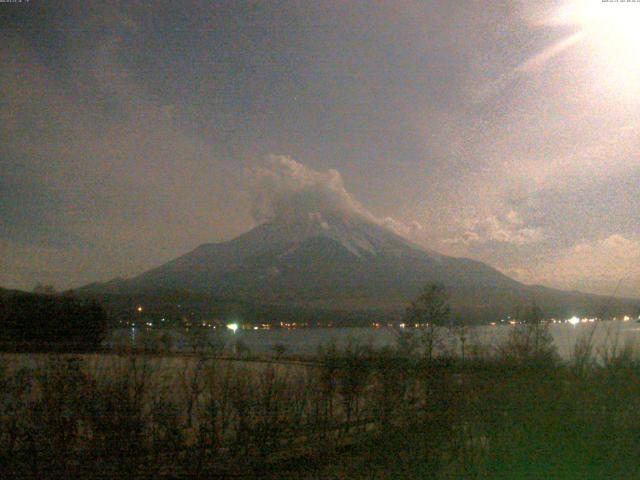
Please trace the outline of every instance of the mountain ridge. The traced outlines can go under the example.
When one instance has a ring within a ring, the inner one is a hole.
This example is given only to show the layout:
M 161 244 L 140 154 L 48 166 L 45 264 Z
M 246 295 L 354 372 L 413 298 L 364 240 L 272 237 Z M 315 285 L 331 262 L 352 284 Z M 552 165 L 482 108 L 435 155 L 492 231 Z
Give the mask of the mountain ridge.
M 605 309 L 606 297 L 526 285 L 511 278 L 483 262 L 462 257 L 450 257 L 422 247 L 366 218 L 341 212 L 310 212 L 302 215 L 274 218 L 227 242 L 205 243 L 177 258 L 126 280 L 110 282 L 83 287 L 82 292 L 116 293 L 181 290 L 218 297 L 269 304 L 320 306 L 338 309 L 355 304 L 365 308 L 377 305 L 390 310 L 400 311 L 427 283 L 443 283 L 451 295 L 451 302 L 456 314 L 477 318 L 489 319 L 510 314 L 520 305 L 535 301 L 554 316 Z M 640 300 L 619 300 L 628 308 L 640 308 Z

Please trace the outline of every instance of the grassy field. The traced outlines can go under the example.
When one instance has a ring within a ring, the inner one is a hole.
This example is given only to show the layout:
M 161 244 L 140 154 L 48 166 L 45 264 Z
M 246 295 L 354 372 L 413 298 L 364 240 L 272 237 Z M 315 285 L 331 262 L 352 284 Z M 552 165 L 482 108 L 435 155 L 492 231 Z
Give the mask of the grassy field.
M 425 357 L 418 334 L 399 338 L 398 348 L 374 351 L 354 344 L 341 352 L 331 348 L 318 353 L 313 363 L 223 360 L 202 352 L 196 355 L 89 354 L 85 355 L 3 354 L 0 360 L 0 478 L 393 478 L 476 479 L 551 478 L 640 478 L 640 408 L 640 359 L 632 348 L 614 343 L 595 349 L 588 336 L 577 343 L 571 360 L 561 362 L 543 326 L 521 326 L 499 347 L 488 351 L 468 345 L 464 358 L 459 355 Z

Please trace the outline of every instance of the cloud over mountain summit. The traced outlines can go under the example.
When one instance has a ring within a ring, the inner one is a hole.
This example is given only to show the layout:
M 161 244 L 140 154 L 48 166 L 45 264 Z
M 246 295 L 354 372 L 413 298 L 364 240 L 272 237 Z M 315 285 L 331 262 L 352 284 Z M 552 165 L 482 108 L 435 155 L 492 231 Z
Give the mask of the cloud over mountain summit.
M 352 214 L 377 222 L 376 218 L 365 208 L 346 190 L 341 174 L 335 168 L 321 172 L 308 167 L 288 156 L 270 155 L 263 164 L 247 169 L 246 174 L 251 197 L 252 215 L 256 221 L 261 222 L 276 218 L 313 214 L 319 212 L 338 212 Z

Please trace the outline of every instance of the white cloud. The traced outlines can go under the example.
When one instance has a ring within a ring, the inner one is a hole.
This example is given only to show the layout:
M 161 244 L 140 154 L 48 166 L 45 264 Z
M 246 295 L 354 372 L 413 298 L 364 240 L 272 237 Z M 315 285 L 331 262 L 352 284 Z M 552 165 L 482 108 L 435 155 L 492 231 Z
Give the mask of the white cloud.
M 471 245 L 492 242 L 508 244 L 522 245 L 534 243 L 541 241 L 544 237 L 542 228 L 527 226 L 516 211 L 511 210 L 505 214 L 499 216 L 495 215 L 490 215 L 484 218 L 467 220 L 464 224 L 465 228 L 462 234 L 451 239 L 446 240 L 447 243 Z
M 425 227 L 419 222 L 415 220 L 408 222 L 404 222 L 391 217 L 387 217 L 382 220 L 382 224 L 399 235 L 414 240 L 419 238 L 425 230 Z
M 385 227 L 397 234 L 429 249 L 452 255 L 470 255 L 469 247 L 483 245 L 490 247 L 513 245 L 519 246 L 538 243 L 545 239 L 542 228 L 528 224 L 517 211 L 510 209 L 499 215 L 479 215 L 448 231 L 439 231 L 432 221 L 422 222 L 406 217 L 402 219 L 391 216 L 377 216 L 361 204 L 347 189 L 340 173 L 334 169 L 319 171 L 301 163 L 289 156 L 271 155 L 262 162 L 245 171 L 253 218 L 257 222 L 265 222 L 277 217 L 315 218 L 315 215 L 331 212 L 342 212 L 356 215 Z
M 248 169 L 246 175 L 252 200 L 252 214 L 257 221 L 265 221 L 276 217 L 301 214 L 305 215 L 316 212 L 336 211 L 355 214 L 373 220 L 373 216 L 346 190 L 341 174 L 336 169 L 330 169 L 325 172 L 319 172 L 300 163 L 288 156 L 270 155 L 264 164 Z
M 404 237 L 415 240 L 422 234 L 424 227 L 417 221 L 404 222 L 391 217 L 380 218 L 372 214 L 347 191 L 340 173 L 333 168 L 323 172 L 312 169 L 288 156 L 270 155 L 263 164 L 255 166 L 245 171 L 252 203 L 252 215 L 257 222 L 267 221 L 277 217 L 300 216 L 314 218 L 322 212 L 340 212 L 352 214 L 386 227 Z

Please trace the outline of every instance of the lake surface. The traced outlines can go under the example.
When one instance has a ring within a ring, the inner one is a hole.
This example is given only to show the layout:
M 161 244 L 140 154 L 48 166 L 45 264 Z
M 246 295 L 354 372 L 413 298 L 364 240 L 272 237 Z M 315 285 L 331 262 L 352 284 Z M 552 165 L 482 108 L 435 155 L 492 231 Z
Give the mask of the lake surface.
M 335 344 L 337 348 L 343 349 L 351 345 L 367 345 L 375 348 L 394 347 L 397 343 L 399 329 L 384 327 L 375 329 L 371 328 L 314 328 L 255 330 L 237 330 L 235 333 L 227 329 L 208 329 L 203 332 L 207 342 L 223 344 L 225 353 L 232 353 L 240 350 L 256 354 L 273 354 L 277 345 L 281 346 L 287 354 L 313 355 L 320 349 Z M 573 325 L 566 323 L 549 325 L 549 329 L 560 354 L 564 358 L 570 358 L 577 341 L 588 336 L 593 336 L 593 344 L 598 348 L 617 346 L 621 347 L 630 343 L 637 347 L 640 342 L 640 324 L 632 320 L 627 322 L 619 321 L 606 321 Z M 159 337 L 166 334 L 170 336 L 173 350 L 186 351 L 192 348 L 193 341 L 183 332 L 175 330 L 156 330 L 136 328 L 134 329 L 117 329 L 105 343 L 109 346 L 130 346 L 141 347 L 150 341 L 159 342 Z M 467 346 L 477 345 L 492 348 L 500 344 L 514 327 L 509 325 L 470 327 L 467 332 Z M 443 331 L 447 348 L 455 348 L 455 341 Z

